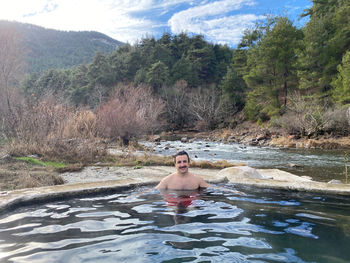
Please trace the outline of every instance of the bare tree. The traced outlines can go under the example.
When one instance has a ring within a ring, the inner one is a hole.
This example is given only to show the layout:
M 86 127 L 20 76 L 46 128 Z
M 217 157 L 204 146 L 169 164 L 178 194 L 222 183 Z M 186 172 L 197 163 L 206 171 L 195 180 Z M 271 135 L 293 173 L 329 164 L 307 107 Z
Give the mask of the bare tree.
M 0 90 L 1 94 L 0 99 L 0 103 L 2 106 L 3 110 L 11 111 L 11 101 L 14 88 L 23 74 L 25 63 L 25 55 L 26 53 L 23 44 L 21 35 L 13 26 L 8 23 L 1 23 L 0 26 Z
M 221 92 L 214 87 L 210 87 L 206 88 L 199 88 L 191 92 L 189 96 L 189 108 L 191 113 L 196 117 L 197 123 L 198 128 L 205 129 L 211 129 L 215 128 L 218 124 L 222 122 L 229 112 L 229 108 L 227 104 L 223 98 Z
M 189 97 L 188 99 L 189 88 L 185 80 L 180 80 L 175 83 L 173 87 L 169 88 L 162 88 L 162 95 L 165 102 L 165 108 L 166 118 L 168 122 L 172 127 L 174 129 L 180 129 L 189 124 L 192 123 L 193 118 L 189 110 Z
M 114 96 L 97 110 L 97 128 L 101 136 L 106 138 L 113 139 L 122 138 L 123 144 L 127 145 L 130 139 L 151 131 L 157 127 L 158 123 L 158 117 L 163 110 L 164 104 L 162 100 L 153 96 L 150 87 L 142 86 L 135 87 L 130 85 L 128 86 L 119 86 L 116 90 Z

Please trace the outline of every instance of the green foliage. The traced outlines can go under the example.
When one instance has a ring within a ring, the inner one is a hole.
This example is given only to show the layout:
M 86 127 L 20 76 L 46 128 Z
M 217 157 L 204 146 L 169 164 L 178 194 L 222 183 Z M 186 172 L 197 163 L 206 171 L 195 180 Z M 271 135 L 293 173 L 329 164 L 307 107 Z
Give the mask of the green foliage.
M 246 85 L 243 79 L 238 74 L 232 66 L 231 68 L 229 68 L 220 85 L 221 88 L 225 95 L 233 106 L 240 110 L 244 107 L 245 97 Z
M 163 63 L 164 62 L 159 61 L 155 63 L 154 63 L 149 70 L 146 75 L 146 79 L 148 84 L 149 84 L 153 87 L 155 91 L 157 91 L 165 84 L 168 79 L 168 75 L 169 75 L 167 66 Z
M 336 102 L 342 104 L 349 104 L 350 102 L 350 50 L 348 51 L 347 51 L 342 60 L 342 65 L 341 63 L 338 67 L 338 73 L 337 77 L 333 80 L 332 84 L 334 88 L 333 91 L 333 97 L 335 101 Z
M 259 86 L 252 91 L 248 93 L 246 103 L 244 109 L 244 111 L 248 119 L 254 121 L 262 121 L 264 122 L 270 119 L 270 118 L 279 114 L 279 106 L 280 106 L 279 102 L 273 94 L 266 94 L 266 92 L 270 92 L 272 91 L 264 86 Z M 263 101 L 263 98 L 267 98 L 270 100 Z
M 300 87 L 309 91 L 323 93 L 327 91 L 331 88 L 331 82 L 337 74 L 337 67 L 340 63 L 343 56 L 350 47 L 350 2 L 345 0 L 333 0 L 329 1 L 314 1 L 312 6 L 307 12 L 310 16 L 310 20 L 303 29 L 304 32 L 303 47 L 299 55 L 299 67 L 298 72 L 300 79 Z
M 162 86 L 173 86 L 177 81 L 185 80 L 191 88 L 214 83 L 218 84 L 226 71 L 232 57 L 232 50 L 226 46 L 214 45 L 206 42 L 202 36 L 189 37 L 185 33 L 175 36 L 165 33 L 158 41 L 153 38 L 145 38 L 141 40 L 134 46 L 128 44 L 121 46 L 112 53 L 108 54 L 97 52 L 90 63 L 64 70 L 52 69 L 39 74 L 30 74 L 22 86 L 27 95 L 32 95 L 38 98 L 48 93 L 57 95 L 76 105 L 87 105 L 91 108 L 95 108 L 109 97 L 114 87 L 121 83 L 150 84 L 153 88 L 155 93 L 159 93 Z
M 182 56 L 173 66 L 171 72 L 171 83 L 175 83 L 180 80 L 184 80 L 188 83 L 191 83 L 191 87 L 192 85 L 193 87 L 194 83 L 198 83 L 197 77 L 190 73 L 192 68 L 190 60 L 184 56 Z
M 295 65 L 296 57 L 295 50 L 301 35 L 298 31 L 287 18 L 280 17 L 272 20 L 267 20 L 266 24 L 261 27 L 261 32 L 266 32 L 256 44 L 256 45 L 250 48 L 247 54 L 247 64 L 249 71 L 243 76 L 249 89 L 246 113 L 249 119 L 256 119 L 261 113 L 265 119 L 279 114 L 282 104 L 285 106 L 287 102 L 287 94 L 288 90 L 295 88 L 297 82 Z
M 70 86 L 70 70 L 55 70 L 51 69 L 51 70 L 46 71 L 40 75 L 36 74 L 29 75 L 25 80 L 23 84 L 23 88 L 26 94 L 37 98 L 46 95 L 50 93 L 54 95 L 61 95 L 65 96 Z
M 56 168 L 65 168 L 66 166 L 66 164 L 57 162 L 46 161 L 42 161 L 33 157 L 15 157 L 16 160 L 24 161 L 29 163 L 32 164 L 42 166 L 48 166 Z

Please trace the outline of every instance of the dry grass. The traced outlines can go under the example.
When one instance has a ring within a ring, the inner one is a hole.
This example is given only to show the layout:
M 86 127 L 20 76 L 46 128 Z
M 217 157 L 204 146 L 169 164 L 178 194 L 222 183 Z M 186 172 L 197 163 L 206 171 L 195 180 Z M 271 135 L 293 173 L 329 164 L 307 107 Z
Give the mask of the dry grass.
M 95 114 L 91 111 L 89 110 L 79 110 L 73 114 L 71 114 L 70 118 L 68 118 L 63 128 L 63 135 L 62 133 L 63 138 L 80 138 L 91 139 L 96 137 L 97 131 L 97 118 Z
M 130 153 L 124 153 L 126 154 L 115 156 L 116 161 L 114 165 L 121 166 L 174 166 L 174 161 L 172 156 L 158 156 L 150 154 L 137 155 Z M 191 161 L 190 166 L 193 167 L 202 168 L 217 169 L 221 169 L 234 166 L 243 166 L 247 164 L 243 163 L 231 163 L 224 160 L 214 162 L 206 161 Z
M 23 156 L 36 154 L 45 160 L 58 161 L 64 161 L 70 163 L 76 163 L 78 162 L 86 164 L 98 161 L 108 158 L 107 150 L 106 146 L 102 140 L 96 136 L 96 117 L 94 113 L 88 110 L 78 109 L 55 103 L 55 101 L 49 99 L 35 103 L 35 105 L 27 106 L 27 109 L 20 109 L 13 114 L 15 121 L 10 122 L 10 117 L 6 123 L 14 125 L 6 125 L 8 138 L 11 138 L 6 146 L 8 154 L 16 156 Z
M 63 178 L 58 175 L 54 174 L 46 173 L 29 173 L 29 172 L 23 176 L 19 177 L 16 181 L 16 189 L 25 188 L 31 188 L 44 186 L 59 185 L 64 184 L 64 182 Z
M 222 160 L 214 162 L 206 161 L 191 161 L 191 167 L 205 168 L 214 169 L 222 169 L 235 166 L 244 166 L 247 164 L 243 163 L 231 163 L 225 160 Z
M 108 158 L 107 150 L 105 145 L 97 141 L 93 141 L 78 139 L 64 140 L 54 139 L 49 140 L 43 140 L 40 142 L 36 141 L 32 141 L 14 140 L 7 145 L 7 151 L 9 155 L 16 156 L 25 156 L 35 154 L 39 156 L 44 160 L 57 161 L 64 161 L 70 163 L 80 163 L 87 164 L 102 160 Z
M 163 166 L 173 166 L 173 158 L 169 156 L 157 156 L 149 154 L 146 153 L 142 155 L 137 155 L 129 152 L 122 155 L 119 155 L 115 156 L 115 165 L 120 166 L 158 166 L 156 165 Z
M 11 161 L 4 163 L 0 163 L 0 190 L 11 190 L 36 187 L 56 185 L 62 184 L 64 183 L 63 179 L 53 168 L 49 167 L 43 167 L 29 164 L 25 162 L 19 161 Z

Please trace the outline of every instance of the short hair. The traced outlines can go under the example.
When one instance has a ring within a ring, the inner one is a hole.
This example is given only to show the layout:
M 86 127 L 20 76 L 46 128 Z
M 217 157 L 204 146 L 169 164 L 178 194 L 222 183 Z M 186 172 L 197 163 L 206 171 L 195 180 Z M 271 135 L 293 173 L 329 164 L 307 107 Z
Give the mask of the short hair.
M 177 152 L 174 156 L 173 154 L 174 162 L 175 164 L 176 160 L 176 157 L 179 156 L 186 155 L 188 159 L 188 162 L 190 162 L 190 158 L 187 152 L 185 151 L 181 151 Z

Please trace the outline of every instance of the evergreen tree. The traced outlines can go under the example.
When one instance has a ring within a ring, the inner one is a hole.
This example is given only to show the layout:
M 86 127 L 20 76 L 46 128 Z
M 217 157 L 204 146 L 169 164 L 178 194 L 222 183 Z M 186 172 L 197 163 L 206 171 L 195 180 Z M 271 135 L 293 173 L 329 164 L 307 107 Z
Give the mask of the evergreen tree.
M 248 96 L 248 100 L 246 105 L 247 109 L 258 109 L 256 106 L 252 107 L 248 104 L 261 105 L 261 110 L 265 117 L 263 118 L 269 118 L 279 114 L 281 104 L 286 108 L 288 90 L 296 87 L 297 83 L 295 63 L 296 59 L 295 50 L 302 35 L 292 24 L 288 18 L 280 17 L 276 19 L 273 19 L 273 23 L 267 20 L 268 27 L 264 27 L 265 32 L 262 38 L 254 47 L 250 48 L 248 52 L 247 63 L 250 71 L 244 77 L 247 85 L 252 95 Z M 261 113 L 257 112 L 255 114 L 249 113 L 250 118 L 258 116 Z
M 107 86 L 112 86 L 113 82 L 113 79 L 110 65 L 107 57 L 101 53 L 99 52 L 98 52 L 93 59 L 93 61 L 88 65 L 88 69 L 87 76 L 88 77 L 90 86 L 100 85 Z
M 342 64 L 338 66 L 338 73 L 337 77 L 333 80 L 332 85 L 334 86 L 333 95 L 335 102 L 342 104 L 350 104 L 350 49 L 344 56 L 342 62 Z
M 151 66 L 150 70 L 149 70 L 146 75 L 148 85 L 149 84 L 153 87 L 155 92 L 158 92 L 163 85 L 165 84 L 168 79 L 169 71 L 167 67 L 163 62 L 159 61 L 158 61 Z
M 180 80 L 185 80 L 186 82 L 191 84 L 191 87 L 194 82 L 198 82 L 197 79 L 194 81 L 193 82 L 193 78 L 196 77 L 191 74 L 191 63 L 188 58 L 187 58 L 184 56 L 176 62 L 172 68 L 171 73 L 171 84 L 173 84 Z
M 231 105 L 235 108 L 239 110 L 243 108 L 245 100 L 246 85 L 244 81 L 238 74 L 233 67 L 230 67 L 227 72 L 225 76 L 220 84 L 220 87 L 228 99 Z
M 313 93 L 318 92 L 324 93 L 331 89 L 331 81 L 337 74 L 337 67 L 341 62 L 342 57 L 350 47 L 350 2 L 346 0 L 328 0 L 330 1 L 313 0 L 313 6 L 302 15 L 306 16 L 310 15 L 310 20 L 303 29 L 305 37 L 303 43 L 303 48 L 299 55 L 299 66 L 300 88 L 307 89 Z

